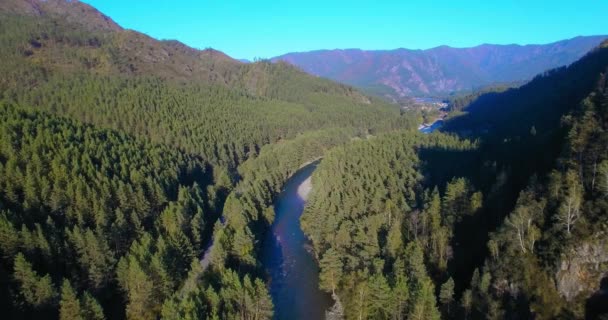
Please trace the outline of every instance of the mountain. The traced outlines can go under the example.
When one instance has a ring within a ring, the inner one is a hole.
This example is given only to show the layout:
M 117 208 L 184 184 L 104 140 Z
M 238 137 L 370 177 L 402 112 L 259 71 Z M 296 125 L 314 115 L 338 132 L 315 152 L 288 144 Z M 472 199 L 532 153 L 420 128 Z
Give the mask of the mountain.
M 486 254 L 464 286 L 463 296 L 473 293 L 473 304 L 464 313 L 472 312 L 474 318 L 485 318 L 489 314 L 506 318 L 535 318 L 539 319 L 572 318 L 599 319 L 598 313 L 606 314 L 605 276 L 608 248 L 605 238 L 608 209 L 605 190 L 599 186 L 608 186 L 608 154 L 605 149 L 608 136 L 608 41 L 604 41 L 573 64 L 543 72 L 523 86 L 498 93 L 488 93 L 475 99 L 465 108 L 465 112 L 447 121 L 443 130 L 483 142 L 475 167 L 470 175 L 483 190 L 485 200 L 483 212 L 476 219 L 478 224 L 470 224 L 453 255 L 473 256 L 477 250 Z M 474 271 L 460 266 L 453 270 L 455 274 Z
M 351 87 L 309 75 L 287 64 L 274 64 L 263 61 L 256 63 L 241 63 L 214 49 L 196 50 L 176 41 L 159 41 L 138 32 L 121 28 L 109 18 L 88 5 L 78 1 L 46 0 L 6 0 L 1 3 L 1 19 L 0 54 L 7 63 L 0 64 L 0 92 L 12 92 L 3 96 L 22 104 L 75 117 L 80 120 L 137 134 L 158 142 L 171 140 L 179 146 L 205 155 L 207 159 L 234 168 L 248 153 L 258 149 L 261 145 L 294 136 L 305 131 L 337 126 L 356 127 L 365 119 L 387 112 L 386 120 L 399 121 L 398 110 L 376 99 L 371 99 Z M 179 123 L 190 126 L 189 139 L 166 123 L 191 114 Z M 213 133 L 205 132 L 220 123 L 233 124 L 213 129 Z M 221 137 L 228 139 L 217 148 L 214 143 Z M 369 121 L 370 128 L 385 120 L 377 118 L 375 122 Z M 112 108 L 126 109 L 121 114 L 110 112 Z M 139 118 L 140 113 L 163 120 Z M 237 137 L 228 128 L 242 132 L 242 137 Z M 276 121 L 281 116 L 288 116 L 284 121 Z M 70 92 L 63 98 L 60 92 Z M 180 98 L 152 99 L 176 96 Z M 356 118 L 346 119 L 359 112 Z M 238 144 L 227 140 L 241 140 Z M 161 115 L 171 109 L 171 114 Z M 237 115 L 247 115 L 243 120 Z M 193 135 L 203 140 L 192 139 Z
M 315 167 L 309 200 L 302 216 L 288 215 L 311 241 L 304 254 L 312 253 L 319 264 L 319 279 L 305 283 L 330 293 L 336 302 L 331 314 L 349 319 L 563 319 L 592 318 L 606 307 L 608 183 L 608 43 L 604 43 L 568 66 L 545 71 L 517 89 L 487 88 L 486 93 L 461 98 L 441 132 L 422 134 L 415 129 L 422 115 L 365 95 L 353 87 L 310 75 L 287 63 L 260 62 L 242 63 L 214 50 L 196 50 L 176 41 L 161 41 L 122 27 L 89 5 L 73 0 L 4 0 L 0 2 L 0 312 L 7 319 L 266 319 L 280 316 L 272 304 L 301 302 L 302 295 L 276 293 L 263 260 L 269 239 L 282 240 L 272 232 L 280 213 L 274 209 L 288 180 L 309 162 Z M 280 263 L 299 264 L 299 259 L 288 259 L 271 241 Z M 317 265 L 298 265 L 316 273 Z
M 272 203 L 284 183 L 302 164 L 320 157 L 329 148 L 372 134 L 415 127 L 415 118 L 400 113 L 397 107 L 367 96 L 352 87 L 310 75 L 290 65 L 266 62 L 241 63 L 218 51 L 193 49 L 177 41 L 160 41 L 133 30 L 126 30 L 92 7 L 76 0 L 1 0 L 0 5 L 0 265 L 0 310 L 6 319 L 78 319 L 239 318 L 264 319 L 272 317 L 272 306 L 258 254 L 260 242 L 272 219 Z M 199 258 L 215 242 L 210 268 L 202 269 Z
M 486 138 L 509 139 L 529 133 L 529 129 L 534 125 L 538 132 L 558 128 L 561 117 L 572 109 L 586 97 L 594 88 L 608 66 L 608 41 L 605 41 L 584 55 L 581 59 L 569 65 L 549 70 L 538 75 L 524 85 L 498 93 L 492 92 L 480 96 L 472 100 L 470 104 L 463 108 L 465 115 L 454 117 L 445 123 L 448 130 L 466 132 L 470 135 L 486 136 Z
M 220 73 L 237 68 L 238 62 L 218 51 L 212 50 L 198 50 L 188 47 L 177 41 L 158 41 L 141 33 L 123 29 L 111 19 L 87 4 L 77 1 L 51 0 L 47 1 L 33 0 L 5 0 L 0 5 L 0 11 L 13 17 L 26 17 L 40 20 L 40 25 L 36 28 L 42 32 L 29 38 L 29 44 L 21 47 L 23 54 L 42 62 L 47 67 L 82 69 L 106 73 L 141 75 L 154 75 L 183 80 L 200 80 L 227 81 Z M 61 59 L 66 52 L 74 52 L 76 59 Z M 25 19 L 17 19 L 20 24 L 27 23 Z M 7 23 L 8 27 L 15 27 L 15 23 Z
M 321 287 L 339 297 L 345 319 L 604 319 L 607 313 L 608 220 L 608 77 L 608 40 L 571 65 L 544 72 L 519 88 L 485 94 L 473 100 L 464 113 L 447 120 L 443 132 L 426 135 L 400 131 L 345 145 L 328 151 L 312 177 L 314 187 L 300 222 L 319 258 Z
M 351 88 L 327 81 L 321 81 L 285 64 L 281 66 L 271 65 L 267 63 L 243 63 L 230 57 L 222 52 L 213 49 L 197 50 L 175 40 L 157 40 L 137 31 L 124 29 L 96 9 L 80 1 L 52 0 L 7 0 L 0 2 L 0 12 L 5 14 L 3 25 L 6 33 L 14 33 L 27 38 L 5 37 L 2 49 L 9 51 L 19 50 L 20 58 L 25 58 L 26 62 L 48 70 L 64 72 L 86 72 L 101 75 L 138 77 L 143 76 L 158 77 L 173 83 L 186 84 L 220 85 L 232 89 L 239 89 L 253 95 L 270 95 L 269 89 L 274 88 L 273 94 L 280 94 L 286 96 L 285 92 L 276 90 L 276 86 L 291 86 L 292 82 L 284 77 L 308 82 L 306 90 L 338 90 L 360 101 L 368 101 L 366 97 Z M 304 83 L 298 83 L 299 88 Z
M 509 83 L 525 81 L 544 71 L 574 62 L 602 41 L 607 36 L 585 36 L 543 45 L 499 45 L 485 44 L 470 48 L 453 48 L 446 45 L 426 50 L 413 50 L 405 49 L 370 51 L 356 49 L 338 50 L 325 50 L 297 53 L 290 53 L 271 59 L 273 61 L 284 61 L 295 65 L 312 74 L 355 86 L 370 92 L 396 100 L 405 96 L 443 96 L 454 92 L 470 90 L 497 83 Z

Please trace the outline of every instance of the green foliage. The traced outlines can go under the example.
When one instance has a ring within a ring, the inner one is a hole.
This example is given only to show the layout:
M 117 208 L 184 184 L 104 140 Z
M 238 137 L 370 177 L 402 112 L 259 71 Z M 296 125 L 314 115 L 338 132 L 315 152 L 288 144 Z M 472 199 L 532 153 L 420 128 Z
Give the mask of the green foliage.
M 83 316 L 85 319 L 98 320 L 104 320 L 105 318 L 102 307 L 98 302 L 89 292 L 85 292 L 81 300 L 81 304 L 84 313 Z
M 44 276 L 39 276 L 37 272 L 33 270 L 32 265 L 25 258 L 23 254 L 19 253 L 15 258 L 14 267 L 14 272 L 13 277 L 18 283 L 19 287 L 19 291 L 25 301 L 34 307 L 45 307 L 55 302 L 57 294 L 55 289 L 48 274 Z
M 202 156 L 210 162 L 233 170 L 252 154 L 256 154 L 263 145 L 294 137 L 303 132 L 336 127 L 353 127 L 364 133 L 397 128 L 408 124 L 409 119 L 400 115 L 397 108 L 375 100 L 371 101 L 351 88 L 308 75 L 288 65 L 263 62 L 252 64 L 241 64 L 227 57 L 222 58 L 212 54 L 201 58 L 194 48 L 176 52 L 173 46 L 147 39 L 129 31 L 101 32 L 83 30 L 82 26 L 49 17 L 34 20 L 30 17 L 3 17 L 0 38 L 3 48 L 27 48 L 33 55 L 25 56 L 11 50 L 1 51 L 0 56 L 11 63 L 4 66 L 0 82 L 0 99 L 37 109 L 41 109 L 89 123 L 118 130 Z M 139 49 L 131 50 L 122 45 L 151 47 L 152 53 L 138 53 Z M 98 60 L 94 66 L 80 65 L 79 60 Z M 172 57 L 171 61 L 152 61 L 161 59 L 169 51 Z M 30 48 L 30 41 L 43 43 L 40 47 Z M 180 73 L 181 68 L 198 70 L 187 74 Z M 182 58 L 184 66 L 177 62 L 175 66 L 164 69 Z M 86 45 L 91 41 L 98 41 L 98 46 Z M 189 81 L 173 81 L 169 79 L 185 78 Z
M 258 253 L 261 236 L 272 222 L 274 215 L 272 207 L 275 197 L 289 177 L 293 174 L 304 164 L 320 158 L 328 149 L 350 141 L 353 131 L 345 129 L 333 129 L 302 134 L 294 139 L 263 147 L 258 156 L 251 158 L 239 167 L 239 172 L 242 179 L 228 197 L 224 206 L 223 216 L 226 220 L 226 224 L 214 233 L 214 243 L 221 244 L 213 248 L 213 255 L 225 259 L 229 258 L 239 264 L 255 267 L 258 263 Z
M 146 266 L 158 271 L 154 280 L 166 295 L 170 294 L 184 277 L 203 239 L 210 236 L 212 230 L 205 229 L 206 221 L 214 217 L 203 214 L 208 196 L 199 188 L 210 180 L 206 173 L 207 164 L 198 157 L 157 145 L 138 141 L 128 136 L 109 130 L 102 130 L 44 113 L 22 111 L 19 107 L 3 104 L 0 108 L 0 202 L 5 210 L 0 216 L 3 241 L 0 245 L 3 267 L 15 270 L 14 280 L 10 284 L 24 301 L 32 305 L 48 308 L 59 307 L 54 288 L 59 286 L 54 280 L 63 278 L 78 288 L 88 288 L 81 308 L 88 318 L 102 318 L 104 313 L 94 297 L 121 296 L 115 289 L 114 271 L 118 260 L 123 260 L 129 246 L 137 237 L 153 237 L 162 254 L 146 262 Z M 46 275 L 42 277 L 32 270 L 34 266 Z M 170 219 L 162 219 L 170 214 L 176 215 Z M 66 296 L 73 301 L 66 286 Z M 134 277 L 141 275 L 133 271 Z
M 326 251 L 319 263 L 319 265 L 322 271 L 319 277 L 320 281 L 319 285 L 321 289 L 330 290 L 334 293 L 337 288 L 341 278 L 343 270 L 343 264 L 339 257 L 337 252 L 332 248 Z
M 474 192 L 465 179 L 456 179 L 448 185 L 444 200 L 437 189 L 423 197 L 416 195 L 424 186 L 423 173 L 424 167 L 418 155 L 421 149 L 434 149 L 467 151 L 475 148 L 474 144 L 445 135 L 425 135 L 412 132 L 398 132 L 355 141 L 334 148 L 327 153 L 313 175 L 313 189 L 301 220 L 303 229 L 312 241 L 320 260 L 321 289 L 337 293 L 344 304 L 347 318 L 369 318 L 382 319 L 412 317 L 421 319 L 438 318 L 433 281 L 427 273 L 426 260 L 436 269 L 445 270 L 448 261 L 452 223 L 450 217 L 471 215 L 477 210 L 470 200 Z
M 561 143 L 563 150 L 552 171 L 542 179 L 532 178 L 527 188 L 520 193 L 514 209 L 505 219 L 503 224 L 496 233 L 492 234 L 488 246 L 490 253 L 482 273 L 477 272 L 471 281 L 472 299 L 466 309 L 477 317 L 500 318 L 507 316 L 523 318 L 534 317 L 538 319 L 571 318 L 584 318 L 585 299 L 593 293 L 601 276 L 596 274 L 596 266 L 585 262 L 589 257 L 584 248 L 598 245 L 596 241 L 606 233 L 605 215 L 608 210 L 603 185 L 604 164 L 608 156 L 604 147 L 608 140 L 606 122 L 608 111 L 606 107 L 606 77 L 601 75 L 597 88 L 575 108 L 563 117 L 563 128 L 567 133 Z M 576 265 L 576 272 L 563 268 L 570 263 Z M 580 290 L 573 290 L 569 283 L 576 283 Z
M 262 277 L 259 255 L 263 236 L 274 219 L 273 202 L 284 184 L 302 165 L 323 158 L 312 179 L 315 186 L 301 221 L 320 264 L 320 287 L 341 297 L 347 318 L 400 319 L 439 319 L 438 300 L 445 317 L 504 318 L 532 318 L 583 317 L 582 302 L 591 292 L 584 290 L 568 298 L 558 276 L 564 257 L 578 257 L 579 248 L 598 243 L 607 230 L 608 192 L 608 93 L 605 75 L 595 77 L 606 69 L 606 51 L 599 49 L 573 66 L 551 72 L 507 93 L 466 97 L 452 104 L 456 108 L 471 104 L 470 115 L 452 119 L 445 128 L 486 138 L 479 144 L 443 134 L 415 134 L 416 116 L 366 97 L 351 88 L 305 74 L 287 64 L 264 61 L 243 65 L 213 50 L 198 51 L 171 41 L 160 42 L 132 31 L 123 30 L 86 5 L 70 1 L 39 2 L 36 18 L 28 14 L 31 3 L 10 0 L 0 3 L 0 177 L 0 257 L 1 305 L 9 318 L 136 319 L 270 319 L 273 315 L 272 301 Z M 208 247 L 210 265 L 198 260 Z M 461 308 L 450 308 L 459 296 Z M 554 157 L 562 150 L 554 167 Z
M 68 280 L 64 280 L 64 281 L 61 287 L 61 297 L 59 313 L 59 317 L 61 320 L 80 319 L 84 319 L 83 316 L 80 304 L 75 293 Z
M 408 244 L 405 254 L 407 258 L 406 266 L 406 270 L 410 277 L 410 302 L 408 319 L 440 319 L 440 314 L 436 307 L 436 300 L 434 290 L 434 285 L 428 275 L 425 267 L 422 249 L 420 245 L 415 241 Z
M 472 292 L 469 288 L 463 292 L 461 299 L 461 305 L 464 310 L 465 316 L 465 318 L 467 318 L 471 310 L 472 305 L 473 303 Z
M 117 278 L 123 289 L 126 293 L 128 302 L 126 310 L 127 317 L 131 319 L 153 319 L 155 313 L 154 309 L 158 307 L 161 300 L 154 294 L 158 292 L 154 289 L 154 283 L 142 267 L 140 263 L 132 256 L 128 260 L 124 258 L 119 262 L 117 270 Z
M 439 297 L 439 299 L 442 305 L 443 305 L 447 308 L 447 312 L 449 315 L 450 311 L 450 306 L 452 303 L 454 299 L 454 280 L 450 277 L 441 287 Z
M 191 282 L 204 287 L 214 286 L 216 291 L 200 290 L 204 301 L 216 295 L 219 305 L 224 298 L 217 289 L 230 267 L 235 267 L 242 278 L 258 266 L 258 241 L 273 218 L 272 201 L 284 182 L 304 163 L 321 157 L 328 149 L 356 137 L 415 125 L 412 117 L 399 114 L 398 108 L 366 97 L 351 88 L 306 74 L 288 65 L 264 62 L 243 65 L 213 50 L 198 51 L 170 41 L 160 42 L 114 25 L 85 4 L 65 2 L 40 3 L 37 17 L 29 16 L 28 4 L 10 1 L 0 5 L 0 57 L 7 62 L 0 65 L 1 138 L 0 143 L 0 218 L 2 266 L 11 269 L 15 255 L 21 252 L 54 279 L 68 279 L 76 292 L 86 288 L 84 295 L 98 299 L 106 311 L 109 305 L 112 318 L 121 317 L 121 308 L 129 318 L 154 318 L 161 314 L 163 302 L 173 296 L 192 271 L 192 261 L 203 252 L 214 232 L 211 276 L 196 276 Z M 192 298 L 166 305 L 186 315 L 197 300 Z M 267 293 L 257 280 L 248 280 L 254 283 L 255 299 L 267 298 Z M 206 305 L 212 316 L 221 317 L 223 308 Z M 9 301 L 5 303 L 19 316 L 23 312 Z M 259 318 L 267 317 L 269 310 L 252 312 Z M 93 307 L 89 318 L 104 313 Z M 225 314 L 239 314 L 241 304 Z M 221 210 L 226 224 L 217 221 Z M 50 308 L 60 307 L 55 301 Z

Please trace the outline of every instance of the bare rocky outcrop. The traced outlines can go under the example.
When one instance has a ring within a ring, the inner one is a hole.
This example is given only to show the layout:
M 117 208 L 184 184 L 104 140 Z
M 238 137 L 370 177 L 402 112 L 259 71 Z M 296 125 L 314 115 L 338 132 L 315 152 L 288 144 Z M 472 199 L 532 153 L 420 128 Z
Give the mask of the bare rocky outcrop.
M 586 242 L 570 250 L 568 254 L 562 259 L 560 268 L 556 275 L 556 282 L 558 291 L 567 301 L 571 301 L 580 294 L 584 294 L 589 295 L 595 291 L 602 278 L 608 276 L 608 241 L 605 234 L 603 237 L 595 237 L 596 240 Z
M 326 311 L 325 318 L 327 320 L 340 320 L 344 319 L 344 312 L 343 307 L 339 298 L 336 293 L 332 293 L 332 297 L 335 302 L 333 306 L 328 310 Z

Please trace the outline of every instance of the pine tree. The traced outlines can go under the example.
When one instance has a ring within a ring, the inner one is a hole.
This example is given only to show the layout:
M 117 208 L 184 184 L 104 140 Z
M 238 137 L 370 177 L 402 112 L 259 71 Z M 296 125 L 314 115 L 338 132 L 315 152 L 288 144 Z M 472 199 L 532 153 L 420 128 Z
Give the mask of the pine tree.
M 18 253 L 15 258 L 14 267 L 14 277 L 20 285 L 20 293 L 28 303 L 36 307 L 40 307 L 56 303 L 56 298 L 57 294 L 48 274 L 42 277 L 41 277 L 32 269 L 32 265 L 27 261 L 22 253 Z
M 388 319 L 392 308 L 391 303 L 391 290 L 385 277 L 381 275 L 377 274 L 370 278 L 368 283 L 369 287 L 369 301 L 368 299 L 369 307 L 369 315 L 368 313 L 369 318 L 380 319 Z
M 81 304 L 83 311 L 83 315 L 85 319 L 94 320 L 104 320 L 105 318 L 102 307 L 98 302 L 89 292 L 85 292 L 82 298 Z
M 564 227 L 569 236 L 575 224 L 582 216 L 581 209 L 583 198 L 583 188 L 578 175 L 575 171 L 569 170 L 564 177 L 564 192 L 558 214 L 556 218 L 560 224 Z
M 461 299 L 461 305 L 464 311 L 465 315 L 465 319 L 468 318 L 469 314 L 470 314 L 473 303 L 473 299 L 472 292 L 469 288 L 463 292 Z
M 421 247 L 417 242 L 413 242 L 407 245 L 406 252 L 407 262 L 406 269 L 410 278 L 410 296 L 409 319 L 439 319 L 440 316 L 436 306 L 434 291 L 434 286 L 431 280 L 428 276 L 424 264 L 424 259 Z
M 343 264 L 341 260 L 338 252 L 334 249 L 330 247 L 324 254 L 319 264 L 321 269 L 319 285 L 321 289 L 326 290 L 331 290 L 334 295 L 337 288 L 343 273 Z
M 410 308 L 409 319 L 421 320 L 426 319 L 436 320 L 440 319 L 440 314 L 436 306 L 433 282 L 429 279 L 424 279 L 419 283 L 419 287 L 417 291 L 413 294 L 412 299 L 412 303 Z
M 261 279 L 256 279 L 254 285 L 254 291 L 251 293 L 255 301 L 254 311 L 255 319 L 272 319 L 273 315 L 273 306 L 272 299 L 265 285 Z
M 404 273 L 398 273 L 396 282 L 392 290 L 393 310 L 393 317 L 397 319 L 404 319 L 407 313 L 408 304 L 410 296 L 408 284 L 409 281 L 407 277 Z
M 396 219 L 390 227 L 388 232 L 387 241 L 386 245 L 389 256 L 395 258 L 403 249 L 403 237 L 401 229 L 402 228 L 401 221 Z
M 64 279 L 61 289 L 61 293 L 60 308 L 59 312 L 61 320 L 74 320 L 83 319 L 83 313 L 81 309 L 81 306 L 76 294 L 67 279 Z
M 447 312 L 449 315 L 450 311 L 450 306 L 453 301 L 454 297 L 454 282 L 452 278 L 450 277 L 441 287 L 439 297 L 440 298 L 440 302 L 447 308 Z
M 149 278 L 138 262 L 132 257 L 121 259 L 118 265 L 117 272 L 118 281 L 126 294 L 128 303 L 126 309 L 127 317 L 131 319 L 151 319 L 155 318 L 153 296 L 154 298 L 154 284 Z

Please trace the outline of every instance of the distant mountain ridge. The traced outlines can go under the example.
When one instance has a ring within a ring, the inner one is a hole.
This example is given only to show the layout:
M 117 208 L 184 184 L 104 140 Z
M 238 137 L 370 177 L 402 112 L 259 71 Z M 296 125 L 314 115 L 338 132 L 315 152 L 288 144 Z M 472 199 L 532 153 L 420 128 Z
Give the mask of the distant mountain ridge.
M 370 92 L 390 98 L 397 99 L 406 96 L 421 96 L 444 95 L 454 92 L 470 90 L 497 83 L 507 83 L 525 81 L 547 70 L 572 63 L 599 44 L 608 36 L 582 36 L 574 38 L 543 45 L 500 45 L 484 44 L 469 48 L 454 48 L 447 46 L 441 46 L 425 50 L 398 49 L 373 51 L 354 49 L 323 50 L 297 53 L 290 53 L 270 59 L 274 61 L 284 61 L 299 67 L 309 73 L 359 87 Z

